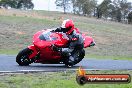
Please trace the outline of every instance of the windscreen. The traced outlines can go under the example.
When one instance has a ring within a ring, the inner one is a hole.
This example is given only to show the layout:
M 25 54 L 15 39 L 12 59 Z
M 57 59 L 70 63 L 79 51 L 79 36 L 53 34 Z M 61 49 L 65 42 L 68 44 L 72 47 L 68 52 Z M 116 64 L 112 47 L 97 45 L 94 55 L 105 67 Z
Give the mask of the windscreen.
M 52 32 L 48 31 L 46 31 L 42 33 L 39 37 L 40 40 L 50 41 L 55 40 L 58 38 L 52 36 L 51 38 L 50 36 Z

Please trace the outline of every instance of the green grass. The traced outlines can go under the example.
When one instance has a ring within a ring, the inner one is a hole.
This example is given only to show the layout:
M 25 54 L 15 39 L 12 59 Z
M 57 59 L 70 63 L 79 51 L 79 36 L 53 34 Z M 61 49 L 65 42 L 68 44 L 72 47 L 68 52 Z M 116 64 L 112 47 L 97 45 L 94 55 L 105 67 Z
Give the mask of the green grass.
M 8 22 L 12 24 L 13 23 L 17 23 L 17 24 L 25 22 L 29 22 L 27 21 L 32 22 L 39 23 L 48 24 L 46 25 L 51 24 L 55 25 L 57 23 L 54 23 L 58 21 L 54 20 L 50 19 L 51 20 L 44 18 L 42 19 L 38 18 L 28 17 L 14 16 L 0 16 L 1 21 Z
M 85 58 L 90 59 L 88 58 L 93 59 L 107 59 L 120 60 L 132 60 L 132 57 L 119 56 L 104 56 L 92 55 L 87 54 L 86 53 Z
M 65 72 L 54 72 L 40 73 L 36 73 L 20 74 L 4 75 L 0 76 L 0 88 L 24 88 L 22 87 L 27 88 L 130 88 L 132 87 L 132 83 L 126 84 L 86 84 L 83 86 L 78 85 L 76 81 L 76 72 L 72 71 L 67 71 Z M 87 71 L 88 74 L 120 74 L 125 73 L 123 74 L 128 74 L 132 75 L 132 72 L 130 71 Z
M 0 50 L 0 54 L 13 55 L 14 55 L 18 54 L 19 50 Z

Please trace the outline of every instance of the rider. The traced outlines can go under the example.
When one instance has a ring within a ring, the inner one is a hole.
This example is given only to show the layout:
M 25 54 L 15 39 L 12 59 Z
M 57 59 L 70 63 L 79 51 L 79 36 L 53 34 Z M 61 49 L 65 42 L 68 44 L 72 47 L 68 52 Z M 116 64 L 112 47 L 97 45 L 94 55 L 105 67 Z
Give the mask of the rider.
M 63 54 L 62 55 L 68 58 L 68 62 L 71 64 L 73 64 L 72 61 L 73 63 L 74 59 L 72 55 L 71 56 L 72 51 L 73 53 L 75 49 L 82 50 L 84 47 L 84 43 L 83 45 L 84 41 L 81 34 L 80 34 L 78 29 L 74 27 L 74 24 L 72 20 L 66 19 L 68 20 L 64 20 L 62 23 L 62 26 L 54 30 L 56 32 L 61 32 L 66 33 L 67 37 L 68 37 L 70 42 L 69 41 L 69 46 L 66 48 L 62 48 L 54 47 L 53 49 L 57 51 L 59 51 Z

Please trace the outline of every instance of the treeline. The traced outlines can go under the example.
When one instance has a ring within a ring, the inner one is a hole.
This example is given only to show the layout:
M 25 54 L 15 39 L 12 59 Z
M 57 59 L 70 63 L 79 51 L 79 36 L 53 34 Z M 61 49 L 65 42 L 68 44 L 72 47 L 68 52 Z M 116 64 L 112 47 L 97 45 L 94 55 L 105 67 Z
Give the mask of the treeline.
M 22 9 L 26 10 L 29 9 L 33 9 L 34 7 L 34 3 L 33 5 L 32 0 L 0 0 L 0 7 L 3 8 L 9 8 Z
M 98 0 L 56 0 L 56 6 L 58 6 L 62 8 L 63 8 L 64 12 L 64 13 L 68 13 L 66 12 L 70 10 L 68 9 L 72 9 L 74 14 L 76 14 L 86 16 L 93 16 L 98 18 L 102 18 L 108 20 L 116 21 L 121 22 L 126 22 L 130 24 L 131 22 L 132 24 L 132 3 L 127 1 L 128 0 L 105 0 L 100 4 L 98 6 L 97 1 Z

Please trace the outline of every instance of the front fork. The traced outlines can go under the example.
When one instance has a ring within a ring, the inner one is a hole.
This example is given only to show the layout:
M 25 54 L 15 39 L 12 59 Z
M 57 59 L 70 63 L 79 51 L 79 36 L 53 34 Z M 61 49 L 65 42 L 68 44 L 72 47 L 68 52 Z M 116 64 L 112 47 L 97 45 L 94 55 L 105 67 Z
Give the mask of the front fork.
M 39 50 L 33 45 L 28 46 L 28 47 L 31 51 L 32 49 L 32 53 L 29 55 L 29 59 L 33 60 L 32 59 L 36 60 L 34 59 L 39 58 L 39 54 L 40 54 Z

